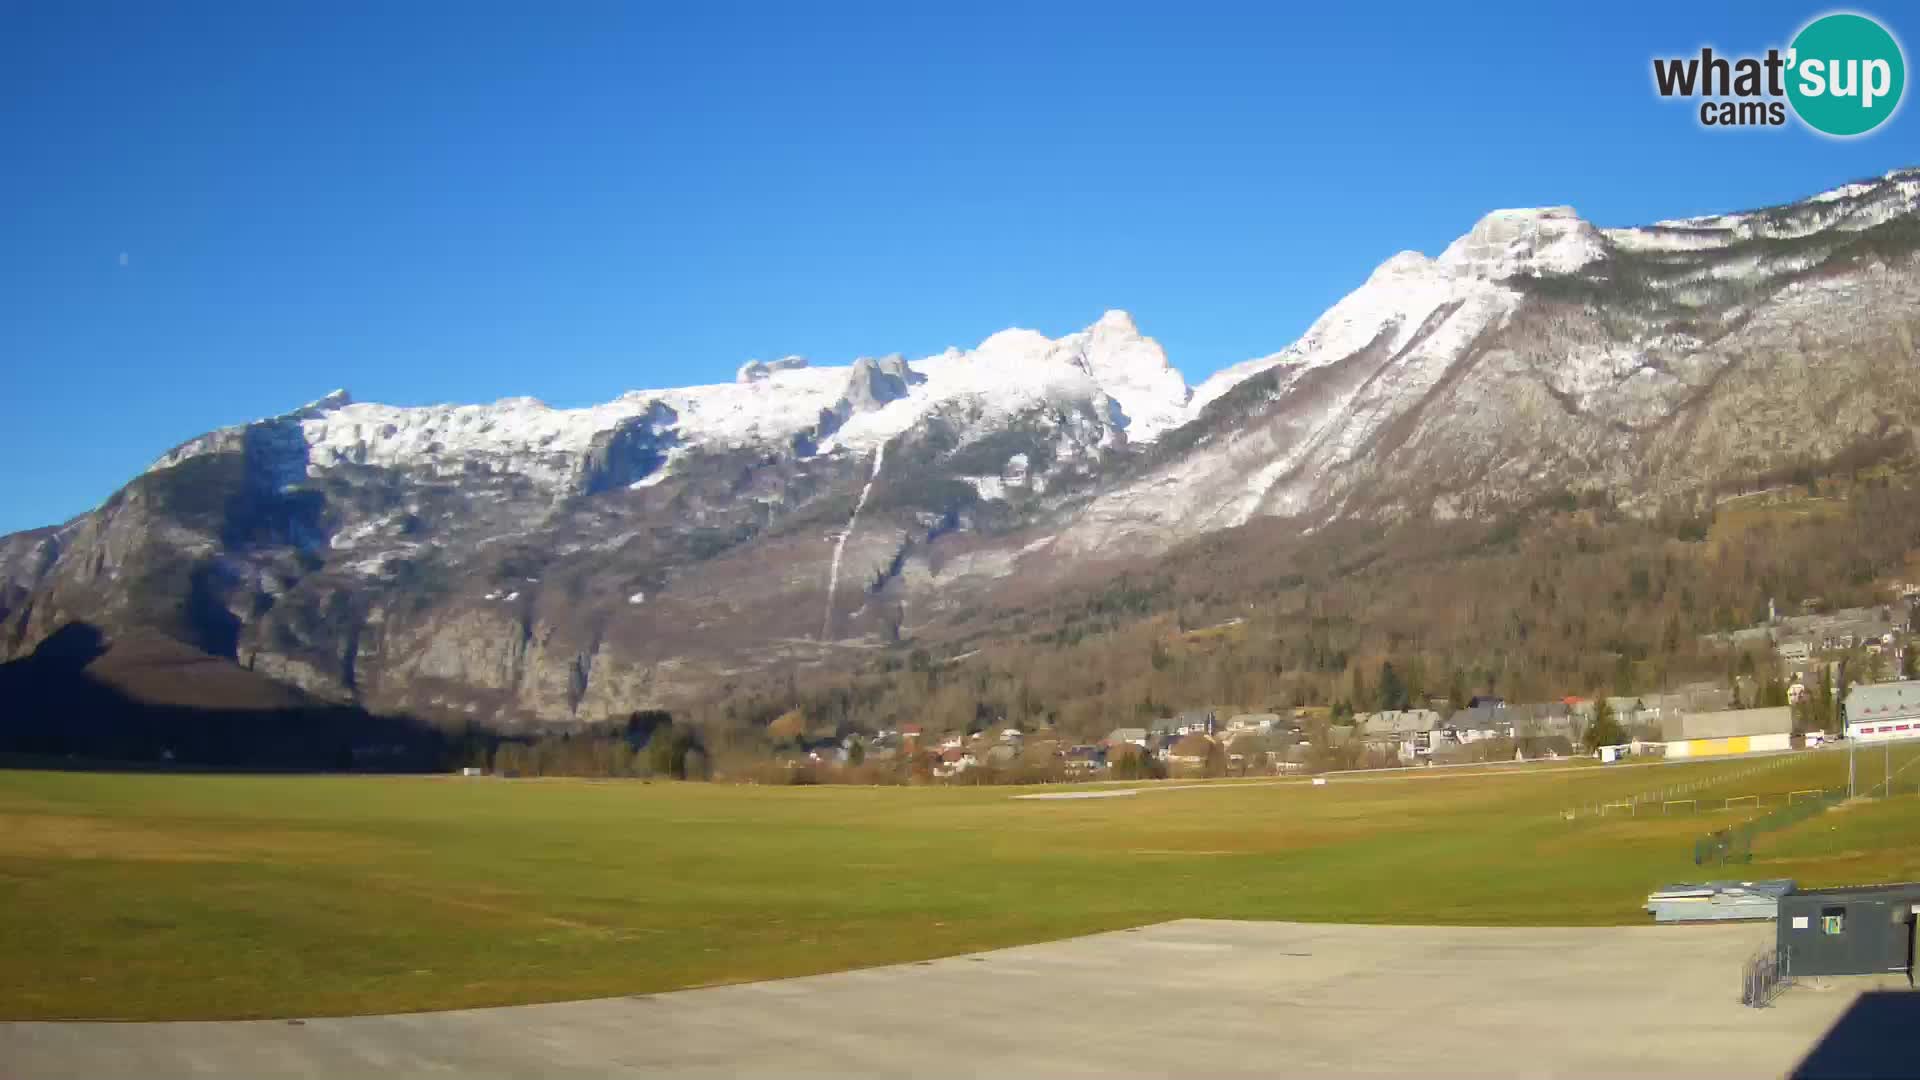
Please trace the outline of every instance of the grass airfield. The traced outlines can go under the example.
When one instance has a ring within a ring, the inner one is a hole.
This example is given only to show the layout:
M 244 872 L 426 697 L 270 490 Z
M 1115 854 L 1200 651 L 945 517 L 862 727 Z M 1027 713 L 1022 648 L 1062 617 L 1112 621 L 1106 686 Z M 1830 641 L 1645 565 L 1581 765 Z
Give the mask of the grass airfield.
M 407 1012 L 648 993 L 922 960 L 1186 918 L 1465 925 L 1642 924 L 1645 893 L 1667 882 L 1720 876 L 1793 877 L 1808 885 L 1920 877 L 1920 848 L 1910 842 L 1920 797 L 1853 803 L 1757 841 L 1752 865 L 1710 871 L 1691 864 L 1697 835 L 1754 817 L 1755 809 L 1710 810 L 1728 797 L 1758 795 L 1764 811 L 1799 789 L 1845 786 L 1847 754 L 1828 750 L 1734 781 L 1751 759 L 1653 767 L 1533 766 L 1465 775 L 1442 772 L 1305 781 L 1143 785 L 1123 798 L 1021 801 L 1013 788 L 800 788 L 481 778 L 0 772 L 0 1019 L 221 1019 Z M 1693 805 L 1566 821 L 1564 807 L 1614 800 L 1688 781 L 1705 781 Z M 1862 755 L 1862 777 L 1878 782 L 1881 754 Z M 1920 753 L 1895 751 L 1895 770 Z

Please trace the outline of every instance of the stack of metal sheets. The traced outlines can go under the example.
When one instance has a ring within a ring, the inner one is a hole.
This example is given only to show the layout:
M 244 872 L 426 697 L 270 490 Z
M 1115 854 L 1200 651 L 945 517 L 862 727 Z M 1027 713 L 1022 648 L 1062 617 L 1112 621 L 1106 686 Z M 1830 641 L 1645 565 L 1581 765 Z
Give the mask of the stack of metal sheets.
M 1791 878 L 1754 881 L 1720 881 L 1697 884 L 1679 884 L 1668 886 L 1649 895 L 1646 906 L 1657 922 L 1678 922 L 1732 920 L 1764 920 L 1777 918 L 1779 898 L 1796 890 Z

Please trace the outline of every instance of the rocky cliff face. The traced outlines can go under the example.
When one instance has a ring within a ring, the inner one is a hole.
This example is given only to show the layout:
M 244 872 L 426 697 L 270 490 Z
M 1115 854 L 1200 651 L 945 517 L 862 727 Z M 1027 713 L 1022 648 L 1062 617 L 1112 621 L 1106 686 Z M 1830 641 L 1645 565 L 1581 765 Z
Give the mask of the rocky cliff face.
M 1077 549 L 1162 548 L 1198 530 L 1236 525 L 1261 515 L 1301 516 L 1311 523 L 1346 514 L 1444 518 L 1488 513 L 1554 491 L 1604 491 L 1642 506 L 1693 495 L 1721 478 L 1831 456 L 1861 442 L 1911 433 L 1916 417 L 1914 337 L 1919 325 L 1920 173 L 1904 172 L 1769 211 L 1598 231 L 1564 209 L 1495 212 L 1432 261 L 1412 251 L 1391 258 L 1286 351 L 1227 370 L 1196 389 L 1193 420 L 1149 455 L 1154 464 L 1097 497 L 1061 534 Z
M 634 392 L 598 407 L 562 411 L 525 398 L 478 406 L 389 407 L 335 394 L 276 418 L 200 436 L 171 451 L 99 509 L 63 526 L 0 538 L 0 653 L 20 656 L 67 621 L 158 629 L 326 698 L 496 723 L 566 724 L 684 700 L 744 671 L 783 663 L 828 664 L 911 639 L 981 586 L 1014 578 L 1040 586 L 1091 555 L 1154 553 L 1206 532 L 1276 515 L 1313 527 L 1340 517 L 1445 518 L 1487 514 L 1552 493 L 1599 491 L 1650 509 L 1730 477 L 1830 457 L 1864 443 L 1907 440 L 1920 420 L 1920 172 L 1899 172 L 1784 207 L 1626 229 L 1596 229 L 1566 208 L 1493 212 L 1438 256 L 1396 254 L 1287 349 L 1224 371 L 1191 390 L 1157 344 L 1118 311 L 1061 340 L 1011 329 L 965 351 L 819 367 L 797 358 L 745 364 L 731 384 Z

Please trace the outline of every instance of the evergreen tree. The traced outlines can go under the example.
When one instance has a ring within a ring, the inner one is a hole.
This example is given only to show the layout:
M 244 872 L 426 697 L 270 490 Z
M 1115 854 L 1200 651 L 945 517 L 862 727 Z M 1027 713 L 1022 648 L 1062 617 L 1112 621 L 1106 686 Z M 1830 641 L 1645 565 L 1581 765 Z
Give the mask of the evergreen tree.
M 1590 753 L 1605 745 L 1615 745 L 1627 741 L 1626 733 L 1617 720 L 1605 696 L 1596 694 L 1594 717 L 1586 732 L 1585 747 Z
M 658 777 L 674 775 L 674 742 L 678 733 L 670 720 L 654 727 L 647 745 L 649 772 Z
M 1377 696 L 1381 711 L 1406 709 L 1408 703 L 1408 693 L 1404 683 L 1390 661 L 1383 662 Z

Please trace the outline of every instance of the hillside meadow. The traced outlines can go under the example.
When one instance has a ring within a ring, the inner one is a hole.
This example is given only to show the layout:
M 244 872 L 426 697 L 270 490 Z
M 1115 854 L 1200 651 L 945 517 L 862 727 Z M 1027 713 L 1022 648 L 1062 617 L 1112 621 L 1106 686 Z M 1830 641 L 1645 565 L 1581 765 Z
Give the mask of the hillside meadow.
M 1139 794 L 1100 799 L 1018 800 L 1008 788 L 804 788 L 476 778 L 0 772 L 0 1018 L 241 1018 L 443 1009 L 649 992 L 917 960 L 1189 917 L 1471 924 L 1641 923 L 1644 894 L 1665 883 L 1717 876 L 1793 876 L 1808 884 L 1920 876 L 1920 853 L 1909 841 L 1920 807 L 1906 772 L 1902 797 L 1845 807 L 1759 841 L 1751 867 L 1709 872 L 1691 864 L 1693 838 L 1755 812 L 1708 809 L 1727 795 L 1757 794 L 1770 806 L 1798 788 L 1845 785 L 1846 754 L 1826 751 L 1754 777 L 1723 782 L 1739 761 L 1650 767 L 1542 766 L 1469 773 L 1432 771 L 1306 781 L 1139 785 Z M 1562 808 L 1704 779 L 1693 811 L 1565 820 Z

